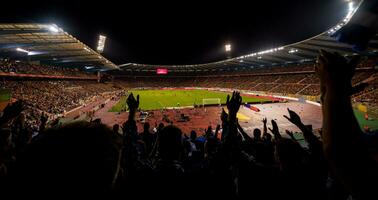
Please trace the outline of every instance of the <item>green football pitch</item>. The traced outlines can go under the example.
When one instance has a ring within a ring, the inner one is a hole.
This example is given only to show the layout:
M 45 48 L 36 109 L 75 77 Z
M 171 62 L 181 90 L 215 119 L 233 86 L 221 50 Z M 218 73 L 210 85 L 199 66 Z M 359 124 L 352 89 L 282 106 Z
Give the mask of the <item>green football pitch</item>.
M 372 130 L 378 130 L 378 120 L 377 115 L 373 114 L 369 114 L 369 120 L 366 120 L 364 117 L 364 113 L 358 110 L 359 109 L 354 109 L 354 111 L 356 118 L 360 125 L 361 129 L 362 129 L 366 126 L 367 126 Z
M 183 106 L 203 105 L 203 99 L 219 98 L 221 103 L 224 104 L 229 93 L 213 91 L 201 90 L 133 90 L 131 91 L 135 96 L 139 94 L 140 96 L 140 108 L 144 110 L 151 110 L 160 109 L 168 107 L 172 107 Z M 126 95 L 120 99 L 121 100 L 108 111 L 113 112 L 118 112 L 123 109 L 127 108 L 126 101 Z M 243 102 L 247 102 L 251 103 L 256 102 L 266 102 L 272 100 L 265 98 L 255 98 L 251 97 L 243 96 Z M 214 104 L 218 102 L 208 102 Z

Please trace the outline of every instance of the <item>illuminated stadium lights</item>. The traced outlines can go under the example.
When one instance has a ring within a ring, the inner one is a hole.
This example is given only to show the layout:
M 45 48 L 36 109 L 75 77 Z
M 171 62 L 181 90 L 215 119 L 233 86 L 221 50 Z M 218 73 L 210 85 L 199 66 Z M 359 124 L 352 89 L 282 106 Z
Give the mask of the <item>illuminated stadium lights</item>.
M 88 47 L 83 47 L 85 48 L 83 49 L 89 52 L 90 52 L 90 49 L 86 48 Z
M 353 11 L 354 9 L 354 2 L 352 1 L 348 3 L 348 5 L 349 11 Z
M 253 53 L 243 56 L 237 58 L 242 59 L 250 57 L 253 57 L 259 55 L 261 55 L 269 53 L 273 53 L 277 51 L 283 50 L 285 48 L 283 47 L 277 47 L 279 48 L 275 48 L 262 51 L 255 53 Z
M 262 59 L 262 57 L 260 56 L 258 57 L 256 58 L 258 59 Z
M 55 33 L 59 32 L 59 28 L 54 24 L 52 25 L 50 25 L 48 29 L 50 29 L 48 30 Z
M 225 50 L 226 52 L 230 52 L 231 50 L 231 44 L 226 44 L 225 46 Z
M 289 50 L 288 53 L 291 54 L 298 52 L 298 49 L 293 49 L 293 48 Z
M 98 52 L 101 53 L 104 51 L 105 44 L 106 40 L 106 36 L 102 35 L 99 36 L 99 37 L 97 49 Z
M 348 12 L 346 16 L 341 23 L 339 23 L 334 27 L 332 28 L 328 31 L 327 32 L 328 34 L 332 34 L 339 30 L 341 28 L 347 23 L 350 21 L 348 20 L 350 20 L 357 9 L 358 8 L 354 6 L 354 2 L 352 1 L 347 1 L 348 3 Z
M 24 49 L 20 48 L 16 48 L 16 52 L 17 51 L 29 54 L 31 52 Z

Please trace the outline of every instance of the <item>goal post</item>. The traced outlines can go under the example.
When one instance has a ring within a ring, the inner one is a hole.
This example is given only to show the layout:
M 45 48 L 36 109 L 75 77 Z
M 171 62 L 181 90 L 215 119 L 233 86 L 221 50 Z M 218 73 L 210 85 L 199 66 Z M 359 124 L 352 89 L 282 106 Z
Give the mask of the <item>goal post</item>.
M 221 99 L 219 98 L 204 98 L 206 99 L 202 99 L 202 106 L 205 107 L 205 105 L 219 105 L 220 107 L 221 103 Z

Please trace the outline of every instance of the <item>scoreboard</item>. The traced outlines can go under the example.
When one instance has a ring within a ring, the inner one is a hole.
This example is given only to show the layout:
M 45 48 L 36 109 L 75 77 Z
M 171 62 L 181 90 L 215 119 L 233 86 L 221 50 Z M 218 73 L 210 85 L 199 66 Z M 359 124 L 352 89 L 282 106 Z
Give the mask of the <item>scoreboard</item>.
M 168 69 L 166 68 L 158 68 L 157 67 L 156 72 L 158 75 L 163 75 L 168 74 Z

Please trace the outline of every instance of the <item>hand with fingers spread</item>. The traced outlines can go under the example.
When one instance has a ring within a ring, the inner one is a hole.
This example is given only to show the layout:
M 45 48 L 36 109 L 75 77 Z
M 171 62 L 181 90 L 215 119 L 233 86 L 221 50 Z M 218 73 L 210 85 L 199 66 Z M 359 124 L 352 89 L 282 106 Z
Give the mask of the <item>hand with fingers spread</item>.
M 273 129 L 269 128 L 269 129 L 272 133 L 276 139 L 280 139 L 281 137 L 280 133 L 279 132 L 278 126 L 275 120 L 271 120 L 272 126 Z
M 226 103 L 227 107 L 227 108 L 229 112 L 229 118 L 230 120 L 234 120 L 236 119 L 236 115 L 239 109 L 242 102 L 242 97 L 240 96 L 240 92 L 238 92 L 234 91 L 231 98 L 230 97 L 228 94 Z
M 265 126 L 267 123 L 267 118 L 263 118 L 263 119 L 262 121 Z
M 285 115 L 283 115 L 286 119 L 292 123 L 297 126 L 299 126 L 303 124 L 301 121 L 301 119 L 299 115 L 295 112 L 294 111 L 289 109 L 288 107 L 287 109 L 289 113 L 289 117 Z
M 267 118 L 263 118 L 262 123 L 263 121 L 263 137 L 266 133 L 267 135 Z

